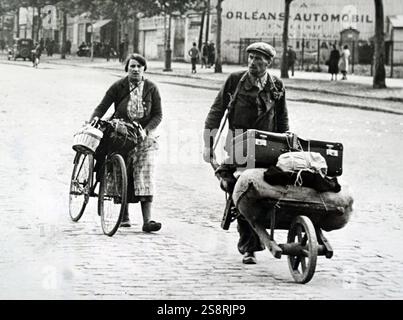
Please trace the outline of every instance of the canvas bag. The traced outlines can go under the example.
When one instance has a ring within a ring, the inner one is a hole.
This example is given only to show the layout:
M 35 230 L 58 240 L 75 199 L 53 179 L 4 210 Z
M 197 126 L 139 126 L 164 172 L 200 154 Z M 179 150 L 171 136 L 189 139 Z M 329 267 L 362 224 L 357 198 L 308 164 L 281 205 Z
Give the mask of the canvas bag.
M 319 173 L 322 177 L 326 176 L 327 172 L 327 164 L 325 158 L 319 153 L 315 152 L 299 151 L 294 152 L 288 152 L 281 154 L 278 158 L 277 167 L 286 172 L 299 172 L 299 176 L 302 171 L 309 171 L 313 173 Z

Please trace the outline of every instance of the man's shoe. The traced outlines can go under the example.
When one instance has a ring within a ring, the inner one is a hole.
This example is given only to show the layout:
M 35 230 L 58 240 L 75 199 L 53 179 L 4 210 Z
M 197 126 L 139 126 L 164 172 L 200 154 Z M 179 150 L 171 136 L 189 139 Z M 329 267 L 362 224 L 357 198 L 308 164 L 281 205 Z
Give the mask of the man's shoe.
M 246 252 L 243 257 L 242 262 L 245 264 L 256 264 L 257 262 L 254 252 Z
M 161 223 L 151 220 L 143 225 L 142 229 L 144 232 L 148 232 L 159 231 L 161 228 Z

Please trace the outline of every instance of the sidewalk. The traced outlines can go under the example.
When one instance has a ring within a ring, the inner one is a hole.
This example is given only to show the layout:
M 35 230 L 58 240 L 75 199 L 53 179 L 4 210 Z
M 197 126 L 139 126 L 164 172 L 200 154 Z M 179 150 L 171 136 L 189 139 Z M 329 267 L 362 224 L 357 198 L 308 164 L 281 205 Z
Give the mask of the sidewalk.
M 329 73 L 308 72 L 295 70 L 295 76 L 288 79 L 283 79 L 286 88 L 290 90 L 287 99 L 297 101 L 312 103 L 319 103 L 344 107 L 350 107 L 399 114 L 403 114 L 403 79 L 386 79 L 387 89 L 372 89 L 372 77 L 353 75 L 348 75 L 348 81 L 330 81 Z M 245 69 L 245 66 L 235 65 L 223 65 L 223 73 L 214 73 L 214 68 L 202 69 L 197 64 L 197 74 L 191 74 L 191 63 L 177 62 L 172 62 L 172 71 L 164 72 L 164 61 L 148 61 L 147 73 L 179 78 L 173 82 L 183 85 L 218 90 L 230 73 Z M 88 57 L 69 56 L 64 60 L 60 59 L 60 55 L 56 54 L 52 57 L 42 56 L 42 63 L 70 65 L 123 71 L 123 64 L 116 60 L 107 61 L 103 58 L 94 58 L 92 62 Z M 271 69 L 272 75 L 280 76 L 280 69 Z

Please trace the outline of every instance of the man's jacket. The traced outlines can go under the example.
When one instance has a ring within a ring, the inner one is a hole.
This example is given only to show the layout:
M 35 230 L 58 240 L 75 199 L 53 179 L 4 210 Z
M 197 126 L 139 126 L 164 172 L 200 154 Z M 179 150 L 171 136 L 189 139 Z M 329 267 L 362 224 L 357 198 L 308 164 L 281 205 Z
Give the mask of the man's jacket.
M 205 129 L 204 138 L 205 146 L 212 146 L 212 139 L 208 131 L 219 128 L 220 123 L 226 109 L 229 107 L 228 121 L 230 130 L 241 129 L 244 131 L 251 129 L 281 133 L 289 130 L 288 113 L 286 105 L 285 91 L 282 81 L 276 77 L 268 75 L 267 81 L 265 87 L 260 91 L 258 87 L 252 83 L 246 71 L 231 73 L 219 92 L 210 110 L 205 122 Z M 235 99 L 229 106 L 231 100 L 241 79 L 243 80 Z M 228 134 L 227 139 L 227 147 L 232 137 Z

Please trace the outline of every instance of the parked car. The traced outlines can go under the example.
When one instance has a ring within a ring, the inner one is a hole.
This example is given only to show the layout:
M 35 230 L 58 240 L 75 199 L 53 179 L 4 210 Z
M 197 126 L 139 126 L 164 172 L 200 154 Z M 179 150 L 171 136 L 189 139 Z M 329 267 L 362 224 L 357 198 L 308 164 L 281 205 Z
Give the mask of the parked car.
M 87 45 L 83 43 L 79 46 L 77 53 L 77 57 L 78 56 L 82 57 L 80 56 L 90 57 L 91 55 L 91 48 Z
M 15 61 L 18 57 L 24 59 L 24 61 L 27 59 L 31 59 L 31 52 L 34 48 L 34 44 L 32 39 L 18 39 L 14 45 L 12 53 L 12 57 Z

